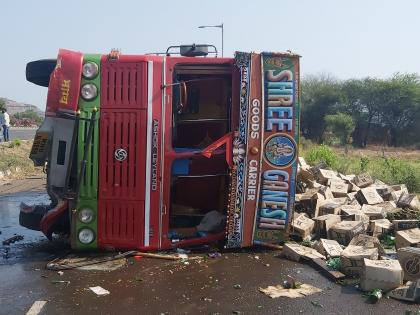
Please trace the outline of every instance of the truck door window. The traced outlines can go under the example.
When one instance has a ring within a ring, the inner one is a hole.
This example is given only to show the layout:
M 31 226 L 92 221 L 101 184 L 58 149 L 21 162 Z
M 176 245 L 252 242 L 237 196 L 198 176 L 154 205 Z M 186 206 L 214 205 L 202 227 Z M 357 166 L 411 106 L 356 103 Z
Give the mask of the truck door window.
M 174 83 L 180 83 L 173 86 L 173 120 L 172 145 L 175 150 L 179 148 L 202 149 L 230 131 L 231 91 L 231 76 L 229 68 L 213 69 L 209 67 L 203 70 L 189 69 L 185 66 L 175 70 L 174 79 Z

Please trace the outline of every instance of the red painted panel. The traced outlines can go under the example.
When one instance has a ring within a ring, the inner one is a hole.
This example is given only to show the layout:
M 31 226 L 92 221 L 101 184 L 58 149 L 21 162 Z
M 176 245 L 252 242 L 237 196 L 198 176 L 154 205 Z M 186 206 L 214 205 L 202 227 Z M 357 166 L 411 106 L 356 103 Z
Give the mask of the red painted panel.
M 53 72 L 51 73 L 48 91 L 46 110 L 46 116 L 55 116 L 59 110 L 72 113 L 76 111 L 78 103 L 82 69 L 83 55 L 82 53 L 70 51 L 64 49 L 60 49 L 57 59 L 57 64 Z
M 101 105 L 102 109 L 147 109 L 147 62 L 121 62 L 118 60 L 107 60 L 105 57 L 102 61 L 101 84 Z
M 100 155 L 99 168 L 99 199 L 141 200 L 144 200 L 145 182 L 145 159 L 146 137 L 146 111 L 142 110 L 107 110 L 101 109 L 99 151 Z M 127 158 L 122 161 L 118 161 L 115 156 L 115 152 L 119 149 L 124 149 L 127 153 Z
M 144 237 L 143 223 L 144 221 L 144 202 L 142 201 L 110 200 L 101 200 L 100 198 L 98 205 L 99 209 L 98 218 L 98 245 L 102 248 L 109 248 L 107 247 L 122 249 L 126 248 L 131 249 L 135 248 L 139 249 L 143 247 Z

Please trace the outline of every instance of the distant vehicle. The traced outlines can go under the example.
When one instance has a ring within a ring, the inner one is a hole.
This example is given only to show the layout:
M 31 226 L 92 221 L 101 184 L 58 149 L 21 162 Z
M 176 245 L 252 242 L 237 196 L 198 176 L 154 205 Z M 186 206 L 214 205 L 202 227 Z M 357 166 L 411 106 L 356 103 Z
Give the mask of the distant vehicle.
M 114 50 L 109 55 L 87 54 L 61 49 L 57 59 L 31 62 L 27 66 L 27 80 L 48 87 L 45 121 L 37 131 L 30 156 L 36 166 L 46 165 L 47 189 L 52 201 L 50 206 L 22 206 L 20 220 L 23 226 L 42 231 L 50 238 L 53 233 L 68 234 L 73 248 L 82 250 L 101 248 L 154 250 L 219 242 L 230 248 L 251 246 L 259 242 L 277 243 L 285 240 L 294 203 L 299 113 L 299 56 L 289 53 L 235 53 L 234 58 L 218 58 L 216 47 L 207 45 L 170 46 L 164 54 L 124 55 Z

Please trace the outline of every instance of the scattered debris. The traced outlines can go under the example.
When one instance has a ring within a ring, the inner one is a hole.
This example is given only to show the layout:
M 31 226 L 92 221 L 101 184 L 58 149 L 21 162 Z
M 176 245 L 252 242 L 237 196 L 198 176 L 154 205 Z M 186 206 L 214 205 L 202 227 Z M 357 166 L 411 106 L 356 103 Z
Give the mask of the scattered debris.
M 401 285 L 403 280 L 417 280 L 420 276 L 420 203 L 417 194 L 410 194 L 405 184 L 389 185 L 374 179 L 367 173 L 356 175 L 345 175 L 326 168 L 326 164 L 309 167 L 304 159 L 300 157 L 297 178 L 298 195 L 296 195 L 295 208 L 292 225 L 293 229 L 292 234 L 297 234 L 308 243 L 312 243 L 312 248 L 315 252 L 297 244 L 288 243 L 284 246 L 283 254 L 286 258 L 297 261 L 302 258 L 311 260 L 313 266 L 334 280 L 342 279 L 346 276 L 362 276 L 361 288 L 365 290 L 379 289 L 388 291 Z M 311 231 L 311 222 L 315 222 Z M 324 257 L 315 257 L 318 253 Z M 326 263 L 325 257 L 331 258 Z
M 221 253 L 217 252 L 211 252 L 213 253 L 209 253 L 207 254 L 209 258 L 218 258 L 222 256 Z
M 322 292 L 322 290 L 313 286 L 306 284 L 302 284 L 299 286 L 300 287 L 295 289 L 291 288 L 287 289 L 282 286 L 283 285 L 269 286 L 266 288 L 259 288 L 259 291 L 267 295 L 272 298 L 284 297 L 293 298 L 299 298 L 311 295 L 317 293 Z
M 268 248 L 272 249 L 281 250 L 283 249 L 283 246 L 275 244 L 259 241 L 254 241 L 254 245 L 255 245 Z
M 99 286 L 94 286 L 96 287 L 89 287 L 90 290 L 94 292 L 97 296 L 102 296 L 110 294 L 111 293 L 107 290 Z
M 341 262 L 340 258 L 333 258 L 326 262 L 324 260 L 317 258 L 319 259 L 312 259 L 313 266 L 317 269 L 318 269 L 322 272 L 333 281 L 338 281 L 343 279 L 347 276 L 346 275 L 340 272 L 341 266 Z
M 341 268 L 341 260 L 338 256 L 337 258 L 332 258 L 327 261 L 326 265 L 331 268 L 335 270 L 340 270 Z
M 375 303 L 379 301 L 382 297 L 383 296 L 382 291 L 381 289 L 373 289 L 372 291 L 367 294 L 365 294 L 366 299 L 367 297 L 367 302 L 370 303 Z
M 24 239 L 24 236 L 20 235 L 15 235 L 7 239 L 2 242 L 3 243 L 1 244 L 6 246 L 16 242 Z
M 319 301 L 315 301 L 313 300 L 312 299 L 311 304 L 317 307 L 323 308 L 324 307 Z
M 71 282 L 67 280 L 51 280 L 51 283 L 56 284 L 64 284 L 69 285 Z
M 419 280 L 413 282 L 409 281 L 405 285 L 400 287 L 393 290 L 388 293 L 388 296 L 396 299 L 401 300 L 413 302 L 417 302 L 420 301 L 420 279 L 417 279 Z

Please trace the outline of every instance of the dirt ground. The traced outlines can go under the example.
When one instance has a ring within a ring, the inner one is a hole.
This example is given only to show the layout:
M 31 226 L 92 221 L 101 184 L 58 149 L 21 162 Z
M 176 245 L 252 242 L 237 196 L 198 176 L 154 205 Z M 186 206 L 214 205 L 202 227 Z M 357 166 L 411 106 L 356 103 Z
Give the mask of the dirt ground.
M 46 270 L 46 263 L 68 252 L 69 248 L 65 241 L 57 239 L 50 243 L 40 232 L 24 229 L 18 225 L 18 206 L 21 201 L 39 203 L 49 202 L 44 190 L 45 179 L 41 177 L 33 177 L 25 180 L 15 181 L 0 187 L 0 240 L 6 239 L 16 233 L 24 236 L 24 240 L 7 246 L 1 244 L 0 273 L 0 314 L 25 314 L 34 302 L 38 300 L 48 301 L 40 314 L 258 314 L 404 314 L 408 311 L 416 311 L 420 309 L 417 305 L 403 303 L 393 299 L 384 298 L 376 304 L 367 304 L 360 291 L 354 285 L 344 286 L 332 282 L 308 265 L 289 261 L 278 257 L 280 252 L 254 249 L 231 251 L 222 251 L 220 257 L 211 258 L 207 255 L 211 249 L 205 248 L 194 251 L 188 255 L 200 255 L 202 259 L 189 262 L 176 262 L 145 258 L 130 258 L 116 270 L 67 270 L 61 275 L 56 271 Z M 259 292 L 259 288 L 281 284 L 287 275 L 291 275 L 298 281 L 312 285 L 323 290 L 319 293 L 299 299 L 278 298 L 273 299 Z M 109 291 L 109 295 L 99 297 L 88 288 L 94 286 L 100 286 Z

